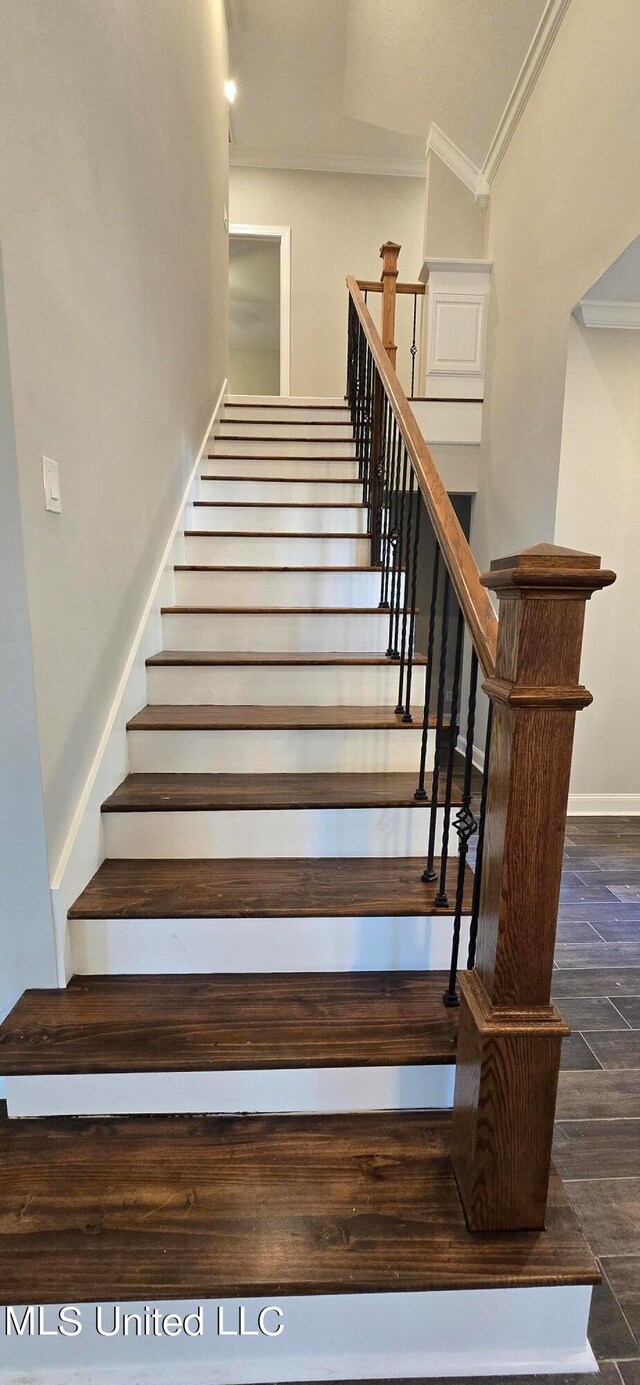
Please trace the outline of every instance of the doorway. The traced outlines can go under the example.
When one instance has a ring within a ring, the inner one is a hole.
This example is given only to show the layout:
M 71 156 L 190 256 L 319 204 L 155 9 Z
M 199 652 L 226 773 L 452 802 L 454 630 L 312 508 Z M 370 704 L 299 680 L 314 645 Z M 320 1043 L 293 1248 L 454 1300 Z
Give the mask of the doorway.
M 229 254 L 229 389 L 232 394 L 287 396 L 290 391 L 290 231 L 288 227 L 232 225 L 230 229 Z

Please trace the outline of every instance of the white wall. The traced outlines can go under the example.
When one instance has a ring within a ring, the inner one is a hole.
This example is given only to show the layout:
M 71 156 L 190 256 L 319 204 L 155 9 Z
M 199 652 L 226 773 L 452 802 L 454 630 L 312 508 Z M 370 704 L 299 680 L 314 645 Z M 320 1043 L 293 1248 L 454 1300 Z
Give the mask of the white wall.
M 0 591 L 0 649 L 2 653 L 2 675 L 0 679 L 0 1017 L 4 1016 L 24 987 L 55 985 L 56 974 L 35 703 L 23 546 L 20 522 L 16 451 L 10 385 L 1 256 L 0 257 Z
M 187 478 L 226 370 L 227 247 L 222 214 L 227 191 L 226 30 L 222 0 L 2 0 L 0 60 L 0 233 L 4 248 L 8 330 L 22 518 L 50 865 L 53 873 Z M 40 459 L 43 452 L 59 462 L 63 514 L 44 513 Z
M 570 311 L 584 292 L 640 231 L 640 103 L 638 99 L 638 55 L 640 51 L 640 4 L 635 0 L 572 0 L 544 67 L 492 184 L 486 254 L 493 262 L 488 361 L 478 495 L 473 520 L 472 543 L 481 566 L 522 546 L 553 539 L 554 533 Z M 614 540 L 603 520 L 596 547 L 608 563 L 611 544 Z M 598 599 L 604 608 L 612 602 L 606 593 Z M 592 711 L 581 715 L 593 725 Z
M 420 179 L 239 168 L 230 168 L 230 213 L 232 223 L 284 225 L 291 227 L 291 394 L 343 396 L 345 387 L 347 307 L 346 275 L 378 280 L 381 267 L 379 249 L 384 240 L 394 240 L 402 245 L 399 267 L 401 279 L 416 280 L 421 267 L 424 208 L 424 185 Z M 408 298 L 398 308 L 399 341 L 406 348 L 410 342 Z
M 640 726 L 635 711 L 640 674 L 640 641 L 638 637 L 638 592 L 640 588 L 640 550 L 637 518 L 640 513 L 640 332 L 587 329 L 571 319 L 555 535 L 557 543 L 589 552 L 605 552 L 606 564 L 618 573 L 616 585 L 595 596 L 587 608 L 581 679 L 594 695 L 594 704 L 577 716 L 570 805 L 571 811 L 640 812 Z
M 425 217 L 424 226 L 424 256 L 464 258 L 481 258 L 483 254 L 487 215 L 477 202 L 473 194 L 433 151 L 429 150 L 427 157 Z

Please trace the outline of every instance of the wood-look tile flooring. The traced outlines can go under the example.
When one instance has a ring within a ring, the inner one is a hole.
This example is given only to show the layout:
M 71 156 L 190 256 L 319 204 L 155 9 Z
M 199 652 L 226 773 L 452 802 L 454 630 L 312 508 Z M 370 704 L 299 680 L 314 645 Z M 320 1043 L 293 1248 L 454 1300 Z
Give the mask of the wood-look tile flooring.
M 607 1385 L 640 1385 L 640 817 L 577 817 L 568 819 L 556 952 L 554 996 L 573 1033 L 565 1042 L 558 1098 L 554 1161 L 603 1273 L 603 1284 L 595 1289 L 589 1336 Z
M 568 819 L 556 954 L 554 996 L 573 1033 L 565 1042 L 558 1100 L 554 1160 L 603 1274 L 602 1284 L 594 1289 L 589 1334 L 601 1375 L 535 1376 L 538 1385 L 640 1385 L 640 817 L 577 817 Z M 483 1385 L 531 1385 L 532 1377 L 483 1377 Z M 427 1385 L 463 1385 L 463 1381 L 430 1379 Z M 474 780 L 474 795 L 479 792 L 479 775 Z

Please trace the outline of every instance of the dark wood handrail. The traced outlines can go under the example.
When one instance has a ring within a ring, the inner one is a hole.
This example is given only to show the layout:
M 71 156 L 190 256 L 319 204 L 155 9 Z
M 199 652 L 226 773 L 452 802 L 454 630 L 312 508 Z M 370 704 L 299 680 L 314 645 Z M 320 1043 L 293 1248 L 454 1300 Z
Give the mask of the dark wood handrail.
M 491 678 L 495 673 L 498 620 L 487 592 L 481 583 L 479 570 L 452 505 L 408 401 L 383 345 L 355 277 L 347 276 L 347 287 L 366 336 L 382 385 L 394 414 L 408 453 L 444 559 L 484 675 Z

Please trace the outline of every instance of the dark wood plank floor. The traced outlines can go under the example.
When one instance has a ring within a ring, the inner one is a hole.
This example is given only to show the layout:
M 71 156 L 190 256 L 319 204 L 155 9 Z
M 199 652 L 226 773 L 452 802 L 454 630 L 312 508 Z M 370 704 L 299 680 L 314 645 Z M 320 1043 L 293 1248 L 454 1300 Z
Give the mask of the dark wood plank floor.
M 546 1232 L 474 1236 L 467 1231 L 448 1157 L 450 1114 L 405 1112 L 331 1117 L 149 1118 L 0 1122 L 0 1165 L 4 1174 L 0 1213 L 0 1301 L 12 1303 L 253 1296 L 323 1292 L 390 1291 L 591 1282 L 596 1270 L 559 1179 L 552 1180 Z

